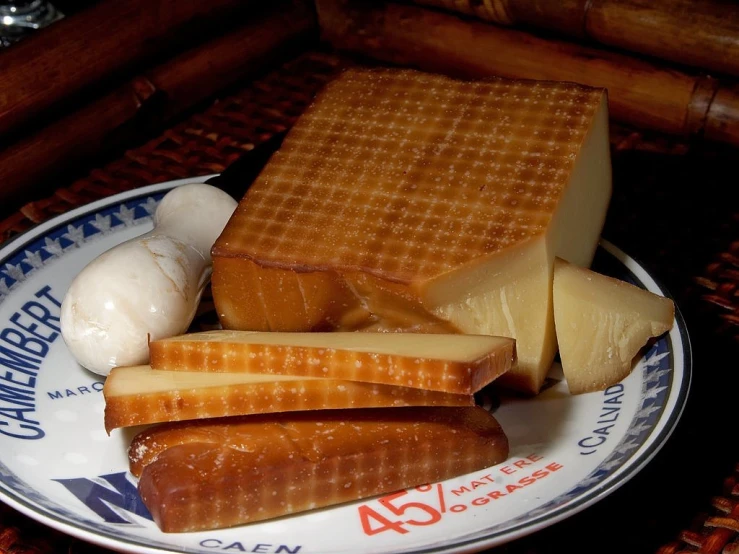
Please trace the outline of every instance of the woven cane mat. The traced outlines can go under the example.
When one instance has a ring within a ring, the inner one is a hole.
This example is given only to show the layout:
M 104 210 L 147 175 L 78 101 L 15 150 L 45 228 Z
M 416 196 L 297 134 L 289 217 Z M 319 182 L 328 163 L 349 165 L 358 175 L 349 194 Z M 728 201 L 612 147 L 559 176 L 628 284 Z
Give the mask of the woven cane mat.
M 604 236 L 642 263 L 674 295 L 689 327 L 694 355 L 694 377 L 689 404 L 677 430 L 662 451 L 631 481 L 589 509 L 549 528 L 492 551 L 496 553 L 521 554 L 592 552 L 676 554 L 680 552 L 726 553 L 739 552 L 739 476 L 735 413 L 737 344 L 739 337 L 739 188 L 732 181 L 738 152 L 700 143 L 688 144 L 614 127 L 612 136 L 615 191 Z M 244 152 L 293 124 L 319 88 L 348 61 L 326 52 L 309 52 L 225 97 L 107 165 L 91 170 L 85 178 L 66 184 L 49 197 L 31 202 L 0 224 L 0 242 L 54 216 L 91 201 L 140 186 L 180 178 L 220 172 Z M 57 552 L 99 554 L 108 552 L 44 527 L 10 508 L 0 504 L 0 554 L 35 554 Z

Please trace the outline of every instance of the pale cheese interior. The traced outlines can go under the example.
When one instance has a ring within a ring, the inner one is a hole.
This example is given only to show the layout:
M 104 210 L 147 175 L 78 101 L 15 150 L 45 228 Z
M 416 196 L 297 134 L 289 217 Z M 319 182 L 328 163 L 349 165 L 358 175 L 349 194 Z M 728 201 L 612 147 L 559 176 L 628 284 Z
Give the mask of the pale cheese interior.
M 552 268 L 556 256 L 583 266 L 589 266 L 593 258 L 611 196 L 611 168 L 608 135 L 608 111 L 604 100 L 598 110 L 578 156 L 565 191 L 560 200 L 545 234 L 492 255 L 482 261 L 442 276 L 427 284 L 422 292 L 424 302 L 435 315 L 451 322 L 465 333 L 482 333 L 515 338 L 517 342 L 518 366 L 501 378 L 502 382 L 524 390 L 538 391 L 550 367 L 557 350 L 552 301 Z
M 292 382 L 320 379 L 311 377 L 299 377 L 287 375 L 232 373 L 186 372 L 177 371 L 152 370 L 150 366 L 149 365 L 125 367 L 126 377 L 122 379 L 109 379 L 111 386 L 106 387 L 106 395 L 111 397 L 165 392 L 189 389 L 201 389 L 217 387 L 272 382 Z
M 625 282 L 557 260 L 554 275 L 554 310 L 562 367 L 571 392 L 577 393 L 601 390 L 622 380 L 631 372 L 635 357 L 650 338 L 660 336 L 672 327 L 674 319 L 674 304 L 671 300 Z

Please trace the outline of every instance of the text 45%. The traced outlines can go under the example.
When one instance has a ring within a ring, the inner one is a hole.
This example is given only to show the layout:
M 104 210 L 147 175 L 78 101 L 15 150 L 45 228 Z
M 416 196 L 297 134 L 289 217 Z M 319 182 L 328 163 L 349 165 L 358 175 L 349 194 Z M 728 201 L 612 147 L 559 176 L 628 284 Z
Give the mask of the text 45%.
M 408 501 L 407 496 L 410 491 L 402 491 L 385 496 L 377 500 L 383 509 L 379 510 L 365 504 L 358 507 L 360 519 L 363 530 L 366 535 L 373 535 L 387 531 L 394 531 L 401 534 L 406 534 L 410 530 L 405 526 L 427 526 L 439 522 L 447 510 L 442 483 L 434 485 L 423 485 L 411 489 L 420 492 L 435 492 L 433 505 L 417 501 Z M 451 506 L 451 512 L 462 511 L 467 506 Z

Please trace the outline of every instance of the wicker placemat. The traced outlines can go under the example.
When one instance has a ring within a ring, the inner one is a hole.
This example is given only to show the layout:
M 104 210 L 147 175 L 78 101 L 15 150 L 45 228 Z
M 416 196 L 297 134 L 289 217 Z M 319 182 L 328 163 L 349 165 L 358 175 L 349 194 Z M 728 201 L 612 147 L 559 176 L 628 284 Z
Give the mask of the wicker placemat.
M 733 554 L 739 551 L 739 496 L 739 464 L 732 474 L 725 479 L 721 494 L 711 498 L 710 503 L 712 509 L 710 513 L 703 512 L 698 514 L 690 527 L 679 533 L 678 539 L 665 545 L 659 550 L 659 554 L 677 554 L 689 552 L 699 552 L 705 554 Z
M 596 552 L 707 552 L 733 552 L 739 530 L 737 471 L 735 465 L 739 459 L 732 427 L 737 376 L 734 369 L 739 333 L 739 202 L 739 189 L 725 178 L 734 165 L 737 152 L 701 144 L 685 145 L 623 129 L 613 129 L 615 191 L 604 236 L 644 264 L 673 293 L 686 318 L 694 350 L 695 377 L 690 402 L 678 430 L 660 454 L 631 482 L 588 510 L 550 528 L 495 550 L 499 553 Z M 310 51 L 255 81 L 102 168 L 91 171 L 88 176 L 62 188 L 49 198 L 32 202 L 0 224 L 0 241 L 72 208 L 115 193 L 158 182 L 220 172 L 246 150 L 293 124 L 317 90 L 348 62 L 330 53 Z M 54 531 L 0 504 L 0 554 L 63 552 L 98 554 L 106 551 Z

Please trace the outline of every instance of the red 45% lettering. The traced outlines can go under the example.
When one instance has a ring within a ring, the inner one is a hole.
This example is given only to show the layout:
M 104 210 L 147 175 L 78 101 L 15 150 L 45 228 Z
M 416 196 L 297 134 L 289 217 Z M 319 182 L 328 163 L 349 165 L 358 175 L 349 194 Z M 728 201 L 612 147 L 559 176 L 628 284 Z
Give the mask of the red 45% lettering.
M 414 488 L 415 492 L 436 492 L 433 504 L 416 501 L 407 501 L 408 491 L 402 491 L 385 496 L 377 500 L 384 510 L 380 511 L 366 504 L 357 507 L 363 531 L 367 535 L 373 535 L 387 531 L 393 531 L 404 535 L 410 531 L 406 526 L 425 526 L 432 525 L 440 521 L 447 508 L 442 483 L 434 485 L 422 485 Z M 467 510 L 467 505 L 458 504 L 448 507 L 449 512 L 461 512 Z

